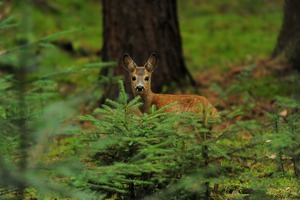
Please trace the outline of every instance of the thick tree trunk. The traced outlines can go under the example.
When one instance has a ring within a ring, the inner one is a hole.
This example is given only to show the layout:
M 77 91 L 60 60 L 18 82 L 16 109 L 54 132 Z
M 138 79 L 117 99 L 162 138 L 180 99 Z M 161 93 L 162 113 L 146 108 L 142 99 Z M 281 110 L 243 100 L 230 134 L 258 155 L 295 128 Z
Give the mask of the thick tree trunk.
M 177 16 L 176 4 L 176 0 L 128 0 L 124 1 L 114 0 L 103 0 L 103 38 L 102 61 L 118 61 L 116 68 L 108 68 L 102 71 L 100 75 L 105 76 L 111 73 L 114 75 L 125 75 L 125 82 L 126 90 L 131 93 L 130 85 L 128 76 L 122 65 L 121 60 L 124 53 L 128 53 L 135 60 L 138 65 L 144 65 L 151 53 L 155 52 L 160 56 L 158 67 L 153 75 L 152 88 L 154 92 L 159 92 L 163 86 L 170 86 L 172 82 L 183 84 L 190 80 L 193 84 L 194 82 L 185 65 L 183 57 L 179 27 Z M 105 98 L 114 98 L 118 93 L 115 84 L 109 83 L 105 88 Z
M 284 13 L 284 17 L 282 26 L 278 39 L 277 44 L 272 54 L 273 59 L 274 58 L 280 55 L 284 55 L 284 56 L 291 65 L 293 69 L 300 71 L 300 1 L 296 0 L 285 0 Z

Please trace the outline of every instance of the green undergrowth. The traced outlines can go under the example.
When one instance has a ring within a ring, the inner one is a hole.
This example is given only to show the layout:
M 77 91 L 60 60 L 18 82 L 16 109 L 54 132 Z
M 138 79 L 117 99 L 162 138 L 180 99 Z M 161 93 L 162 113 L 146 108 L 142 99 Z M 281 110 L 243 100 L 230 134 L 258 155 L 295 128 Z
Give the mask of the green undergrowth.
M 277 98 L 276 104 L 278 112 L 267 112 L 263 121 L 255 120 L 240 120 L 221 129 L 209 129 L 203 123 L 203 116 L 182 113 L 177 115 L 165 113 L 163 109 L 157 110 L 153 107 L 150 113 L 138 116 L 133 112 L 140 104 L 137 98 L 128 103 L 126 94 L 121 82 L 119 100 L 114 101 L 108 100 L 106 104 L 95 110 L 94 114 L 80 117 L 80 119 L 94 124 L 94 128 L 82 132 L 84 138 L 89 138 L 85 161 L 88 165 L 87 182 L 82 183 L 82 187 L 87 187 L 109 199 L 137 198 L 154 199 L 188 199 L 192 198 L 233 199 L 256 199 L 260 198 L 267 199 L 293 199 L 299 197 L 299 188 L 298 171 L 300 166 L 298 137 L 299 125 L 297 121 L 299 117 L 299 103 L 291 98 Z M 244 109 L 241 105 L 240 107 L 220 112 L 222 122 L 213 120 L 212 124 L 217 127 L 231 120 L 245 116 Z M 294 113 L 284 120 L 280 116 L 280 109 L 294 109 Z M 196 135 L 202 135 L 200 144 L 195 139 Z
M 46 105 L 40 108 L 33 107 L 27 118 L 29 131 L 34 143 L 27 148 L 29 165 L 20 172 L 12 172 L 7 169 L 17 169 L 20 155 L 18 133 L 17 123 L 13 114 L 9 108 L 14 102 L 8 100 L 2 108 L 1 123 L 14 129 L 3 129 L 1 141 L 1 173 L 8 171 L 1 183 L 1 190 L 9 193 L 3 197 L 10 199 L 15 197 L 14 193 L 10 193 L 9 188 L 17 189 L 20 181 L 28 188 L 24 191 L 26 197 L 44 199 L 60 198 L 67 197 L 71 199 L 126 199 L 130 198 L 161 199 L 188 199 L 192 198 L 233 199 L 256 199 L 260 198 L 269 199 L 299 199 L 299 155 L 300 149 L 299 142 L 299 102 L 291 98 L 277 97 L 275 106 L 278 108 L 272 112 L 267 112 L 263 121 L 252 119 L 243 119 L 247 114 L 243 105 L 231 108 L 220 113 L 220 118 L 212 118 L 208 115 L 204 115 L 188 113 L 173 114 L 165 113 L 163 108 L 158 110 L 153 106 L 149 114 L 137 115 L 136 110 L 141 104 L 138 98 L 129 101 L 121 81 L 118 100 L 108 100 L 91 114 L 80 116 L 80 120 L 93 124 L 89 129 L 79 129 L 78 124 L 66 119 L 74 116 L 76 102 L 68 101 Z M 1 93 L 8 99 L 15 97 L 10 89 L 8 94 L 6 89 L 10 86 L 10 82 L 4 79 Z M 285 116 L 280 115 L 283 108 L 291 111 L 291 115 Z M 31 105 L 35 105 L 35 98 L 27 101 Z M 233 123 L 227 123 L 237 118 L 242 119 Z M 35 95 L 40 96 L 32 92 L 31 96 Z M 200 143 L 195 139 L 200 138 Z M 211 125 L 216 128 L 211 129 Z

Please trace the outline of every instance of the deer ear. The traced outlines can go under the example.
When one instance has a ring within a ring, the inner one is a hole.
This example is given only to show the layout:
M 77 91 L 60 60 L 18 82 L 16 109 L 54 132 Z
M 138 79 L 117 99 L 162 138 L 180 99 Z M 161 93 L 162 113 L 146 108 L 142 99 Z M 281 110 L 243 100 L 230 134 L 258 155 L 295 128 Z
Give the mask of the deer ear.
M 158 58 L 157 54 L 153 53 L 152 54 L 149 58 L 147 62 L 146 62 L 144 66 L 149 72 L 153 72 L 154 71 L 156 67 L 158 62 Z
M 131 73 L 131 72 L 135 71 L 134 70 L 137 66 L 133 60 L 129 55 L 125 53 L 123 56 L 123 64 L 126 70 Z

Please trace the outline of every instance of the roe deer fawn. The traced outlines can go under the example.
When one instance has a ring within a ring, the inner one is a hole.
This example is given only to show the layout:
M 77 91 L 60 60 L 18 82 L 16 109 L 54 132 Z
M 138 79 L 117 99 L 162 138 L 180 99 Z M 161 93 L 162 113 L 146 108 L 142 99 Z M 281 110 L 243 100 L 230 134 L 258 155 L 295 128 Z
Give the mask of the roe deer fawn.
M 140 109 L 142 113 L 146 112 L 149 113 L 151 105 L 155 105 L 159 109 L 167 105 L 174 103 L 175 104 L 166 108 L 165 112 L 189 112 L 198 113 L 209 112 L 209 114 L 213 115 L 217 113 L 217 111 L 210 103 L 205 97 L 196 95 L 183 95 L 161 94 L 157 94 L 152 92 L 151 87 L 151 77 L 152 73 L 156 67 L 158 62 L 157 54 L 153 53 L 145 64 L 144 66 L 137 66 L 133 60 L 128 54 L 124 54 L 123 59 L 123 63 L 126 70 L 130 73 L 132 90 L 135 96 L 140 96 L 143 104 Z

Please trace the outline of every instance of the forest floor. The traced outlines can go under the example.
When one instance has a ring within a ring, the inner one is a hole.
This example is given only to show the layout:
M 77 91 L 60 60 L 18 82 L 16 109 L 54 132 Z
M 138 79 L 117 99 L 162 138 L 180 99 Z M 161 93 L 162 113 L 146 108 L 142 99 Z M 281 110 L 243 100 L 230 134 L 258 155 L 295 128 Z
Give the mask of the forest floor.
M 276 95 L 285 95 L 284 85 L 277 85 L 276 82 L 286 79 L 290 76 L 292 72 L 286 64 L 278 61 L 265 58 L 267 59 L 259 59 L 251 65 L 238 65 L 231 68 L 225 73 L 221 74 L 215 69 L 208 70 L 201 72 L 196 75 L 196 81 L 200 86 L 200 93 L 207 97 L 211 102 L 222 110 L 229 109 L 233 104 L 240 105 L 244 104 L 243 98 L 245 94 L 250 92 L 254 101 L 255 101 L 257 105 L 252 112 L 254 118 L 263 115 L 264 112 L 269 112 L 274 111 L 272 104 L 274 103 Z M 240 93 L 233 93 L 225 90 L 236 84 L 241 84 Z M 220 86 L 219 91 L 214 85 Z M 262 86 L 259 88 L 255 87 L 258 85 Z M 252 85 L 249 89 L 249 84 Z M 242 87 L 244 83 L 245 88 Z M 242 77 L 245 80 L 241 80 Z M 227 97 L 224 99 L 221 97 Z

